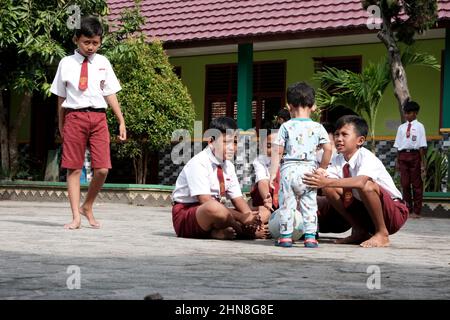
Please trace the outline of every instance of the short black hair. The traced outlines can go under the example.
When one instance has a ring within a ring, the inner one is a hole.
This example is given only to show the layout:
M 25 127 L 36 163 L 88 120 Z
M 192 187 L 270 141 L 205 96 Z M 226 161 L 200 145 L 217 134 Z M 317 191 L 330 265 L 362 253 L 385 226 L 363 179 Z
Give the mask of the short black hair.
M 322 124 L 325 129 L 327 132 L 328 133 L 332 133 L 333 133 L 333 135 L 336 130 L 336 128 L 334 124 L 329 122 L 326 122 Z
M 261 126 L 260 129 L 264 129 L 269 131 L 273 129 L 277 129 L 280 127 L 278 126 L 272 121 L 268 119 L 266 119 Z
M 420 108 L 420 107 L 418 103 L 414 101 L 409 101 L 409 100 L 405 102 L 403 106 L 403 111 L 406 112 L 419 112 Z
M 284 108 L 282 109 L 280 109 L 277 115 L 277 117 L 281 118 L 285 121 L 291 120 L 289 119 L 291 118 L 290 114 L 289 110 L 288 110 Z
M 210 124 L 209 129 L 216 129 L 220 131 L 220 132 L 224 134 L 229 130 L 237 130 L 237 126 L 236 122 L 233 118 L 227 117 L 219 117 L 217 118 L 212 120 Z
M 86 37 L 91 38 L 95 36 L 100 36 L 101 39 L 103 35 L 103 28 L 101 23 L 100 22 L 97 17 L 93 16 L 86 16 L 81 18 L 80 25 L 80 29 L 76 29 L 75 34 L 76 37 L 79 38 L 84 35 Z
M 297 82 L 287 87 L 287 103 L 295 107 L 301 106 L 304 107 L 312 107 L 315 102 L 315 89 L 305 82 Z
M 337 130 L 341 129 L 344 125 L 348 124 L 352 124 L 354 127 L 358 136 L 362 136 L 367 137 L 368 131 L 368 126 L 366 120 L 358 116 L 354 115 L 344 115 L 337 120 L 336 125 L 336 130 Z

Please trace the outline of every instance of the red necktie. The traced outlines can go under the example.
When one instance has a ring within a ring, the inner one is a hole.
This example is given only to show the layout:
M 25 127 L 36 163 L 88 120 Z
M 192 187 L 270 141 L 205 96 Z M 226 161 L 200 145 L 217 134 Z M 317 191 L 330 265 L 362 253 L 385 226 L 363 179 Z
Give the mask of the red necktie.
M 346 209 L 353 201 L 353 199 L 352 188 L 343 188 L 343 204 Z M 348 178 L 351 177 L 349 168 L 350 168 L 349 164 L 347 163 L 346 163 L 343 168 L 343 176 L 344 178 Z
M 86 90 L 88 86 L 88 59 L 86 56 L 82 64 L 81 69 L 79 81 L 79 89 L 82 91 Z
M 408 122 L 407 130 L 406 133 L 406 137 L 409 138 L 410 137 L 411 123 L 412 122 Z
M 273 201 L 272 201 L 274 209 L 279 207 L 279 195 L 278 195 L 280 187 L 280 170 L 278 169 L 276 177 L 273 183 L 274 187 L 273 194 Z
M 221 166 L 219 164 L 217 167 L 217 176 L 219 181 L 220 189 L 220 197 L 224 197 L 225 195 L 225 184 L 223 170 Z

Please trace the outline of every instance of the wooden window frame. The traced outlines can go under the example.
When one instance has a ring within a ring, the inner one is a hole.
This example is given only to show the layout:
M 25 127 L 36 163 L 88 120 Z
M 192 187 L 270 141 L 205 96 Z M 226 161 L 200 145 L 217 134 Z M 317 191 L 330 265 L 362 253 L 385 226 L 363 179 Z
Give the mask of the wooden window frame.
M 205 65 L 205 85 L 204 110 L 205 130 L 211 120 L 211 111 L 210 104 L 214 101 L 226 101 L 227 105 L 226 112 L 227 116 L 233 116 L 234 112 L 234 104 L 237 100 L 237 92 L 234 94 L 232 86 L 233 70 L 237 70 L 237 63 L 227 63 L 223 64 L 211 64 Z M 281 98 L 281 107 L 285 105 L 286 101 L 286 84 L 287 62 L 286 60 L 266 60 L 264 61 L 257 61 L 253 63 L 253 67 L 254 67 L 266 64 L 274 64 L 278 63 L 282 64 L 283 69 L 282 72 L 282 91 L 261 91 L 259 86 L 258 88 L 253 87 L 253 97 L 252 101 L 256 101 L 256 111 L 255 126 L 258 130 L 262 124 L 262 105 L 261 101 L 267 98 Z M 228 89 L 226 94 L 208 94 L 208 69 L 215 67 L 227 67 L 231 68 L 228 80 Z M 260 77 L 261 70 L 258 67 L 256 76 Z M 253 84 L 261 82 L 253 80 Z

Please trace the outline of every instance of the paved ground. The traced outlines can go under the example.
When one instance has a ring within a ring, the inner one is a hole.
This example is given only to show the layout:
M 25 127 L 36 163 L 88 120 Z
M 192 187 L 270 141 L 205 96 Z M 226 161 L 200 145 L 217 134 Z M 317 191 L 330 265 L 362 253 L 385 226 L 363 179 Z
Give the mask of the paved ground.
M 81 230 L 73 231 L 63 230 L 62 225 L 70 220 L 68 204 L 6 201 L 0 201 L 0 299 L 141 299 L 148 294 L 159 292 L 165 299 L 450 299 L 450 219 L 432 219 L 410 220 L 402 230 L 391 238 L 392 247 L 379 249 L 365 249 L 354 246 L 331 244 L 332 238 L 339 235 L 323 235 L 319 249 L 306 249 L 299 245 L 291 249 L 275 248 L 270 240 L 244 241 L 193 240 L 176 238 L 172 229 L 169 208 L 154 208 L 102 203 L 96 207 L 97 217 L 104 226 L 99 230 L 89 228 L 85 220 Z M 377 270 L 380 271 L 380 288 L 370 290 L 366 284 L 377 287 Z M 79 278 L 80 289 L 67 289 L 76 285 Z

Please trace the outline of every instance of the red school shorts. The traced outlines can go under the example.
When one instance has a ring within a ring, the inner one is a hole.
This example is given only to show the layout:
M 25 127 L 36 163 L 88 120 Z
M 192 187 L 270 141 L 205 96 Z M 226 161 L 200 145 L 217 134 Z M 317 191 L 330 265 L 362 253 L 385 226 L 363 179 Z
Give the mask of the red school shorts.
M 197 222 L 196 213 L 197 210 L 200 205 L 199 203 L 175 203 L 172 208 L 172 219 L 174 228 L 176 233 L 178 237 L 189 238 L 197 238 L 201 239 L 210 238 L 210 232 L 203 230 Z
M 91 157 L 91 166 L 93 169 L 104 168 L 111 169 L 110 150 L 110 137 L 105 113 L 95 112 L 82 112 L 73 111 L 66 112 L 63 131 L 63 145 L 62 160 L 61 167 L 68 169 L 81 169 L 84 163 L 86 146 L 89 142 Z
M 384 221 L 389 234 L 394 234 L 403 226 L 407 219 L 409 214 L 409 211 L 405 203 L 401 199 L 394 200 L 386 190 L 380 187 L 380 197 L 383 213 Z M 337 233 L 344 232 L 351 227 L 341 215 L 328 203 L 327 205 L 322 205 L 318 212 L 319 228 L 319 232 L 333 232 Z M 371 233 L 375 233 L 375 227 L 370 216 L 363 202 L 353 198 L 353 201 L 347 209 L 354 219 L 368 231 Z
M 395 200 L 391 198 L 390 194 L 379 185 L 380 193 L 380 199 L 382 207 L 384 220 L 387 230 L 390 235 L 396 233 L 405 223 L 409 215 L 409 211 L 404 201 L 399 199 Z M 359 221 L 369 232 L 374 233 L 375 231 L 375 227 L 369 214 L 365 206 L 361 201 L 354 199 L 353 203 L 347 208 L 348 212 L 352 214 L 354 218 L 359 220 Z

